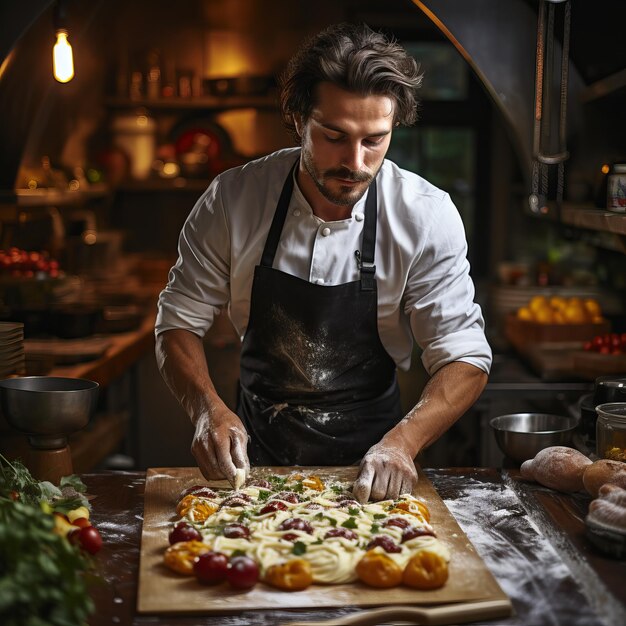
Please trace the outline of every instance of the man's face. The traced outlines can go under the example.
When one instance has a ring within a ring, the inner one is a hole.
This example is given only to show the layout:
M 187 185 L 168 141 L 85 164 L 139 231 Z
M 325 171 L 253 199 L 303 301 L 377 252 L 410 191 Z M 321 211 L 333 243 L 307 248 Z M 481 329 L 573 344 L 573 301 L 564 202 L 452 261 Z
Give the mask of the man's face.
M 352 206 L 362 197 L 380 168 L 390 143 L 394 116 L 394 102 L 392 98 L 382 95 L 362 96 L 342 89 L 332 83 L 324 82 L 317 86 L 317 103 L 307 121 L 296 120 L 296 128 L 301 138 L 303 164 L 310 181 L 303 180 L 305 189 L 311 181 L 324 199 L 334 205 Z

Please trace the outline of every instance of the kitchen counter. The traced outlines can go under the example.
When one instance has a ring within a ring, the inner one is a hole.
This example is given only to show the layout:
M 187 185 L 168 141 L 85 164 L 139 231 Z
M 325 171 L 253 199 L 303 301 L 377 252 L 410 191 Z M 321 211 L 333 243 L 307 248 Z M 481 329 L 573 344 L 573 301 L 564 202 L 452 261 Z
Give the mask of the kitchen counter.
M 594 551 L 585 539 L 583 519 L 590 499 L 582 495 L 564 495 L 521 480 L 517 472 L 475 468 L 457 468 L 441 470 L 426 470 L 427 475 L 513 604 L 515 616 L 483 623 L 501 626 L 536 626 L 560 624 L 570 626 L 614 625 L 626 622 L 626 596 L 623 585 L 626 574 L 626 561 L 613 560 Z M 230 616 L 176 616 L 140 615 L 135 612 L 145 478 L 143 472 L 107 472 L 82 475 L 90 494 L 94 495 L 92 520 L 103 536 L 104 546 L 96 558 L 103 583 L 92 588 L 97 610 L 89 621 L 91 626 L 115 624 L 166 624 L 174 626 L 239 626 L 250 625 L 276 626 L 293 621 L 337 618 L 360 610 L 349 607 L 320 611 L 275 609 L 270 611 L 250 611 Z
M 98 382 L 101 387 L 105 387 L 121 375 L 154 346 L 154 335 L 155 313 L 148 313 L 137 329 L 132 331 L 118 334 L 107 335 L 110 345 L 102 356 L 94 360 L 72 365 L 58 365 L 48 372 L 48 376 L 60 376 L 78 378 L 84 378 Z

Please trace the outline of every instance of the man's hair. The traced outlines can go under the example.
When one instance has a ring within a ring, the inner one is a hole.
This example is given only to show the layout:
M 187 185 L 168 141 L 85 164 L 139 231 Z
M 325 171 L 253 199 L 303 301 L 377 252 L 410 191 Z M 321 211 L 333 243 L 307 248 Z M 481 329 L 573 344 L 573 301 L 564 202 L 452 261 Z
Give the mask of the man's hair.
M 294 123 L 294 116 L 300 115 L 305 122 L 315 105 L 316 87 L 320 82 L 330 82 L 346 90 L 362 95 L 385 95 L 394 99 L 394 124 L 408 126 L 416 122 L 418 100 L 416 92 L 423 80 L 417 62 L 397 42 L 363 24 L 342 23 L 328 28 L 309 39 L 291 59 L 281 79 L 280 103 L 283 120 L 288 130 L 298 139 Z

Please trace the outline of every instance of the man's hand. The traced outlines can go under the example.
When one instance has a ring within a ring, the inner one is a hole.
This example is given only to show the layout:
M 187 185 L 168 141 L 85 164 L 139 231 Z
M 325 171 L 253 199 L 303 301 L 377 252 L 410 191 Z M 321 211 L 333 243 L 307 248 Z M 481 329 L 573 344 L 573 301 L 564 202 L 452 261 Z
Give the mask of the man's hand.
M 246 451 L 248 439 L 246 430 L 238 416 L 225 407 L 212 413 L 204 412 L 196 421 L 196 427 L 191 449 L 194 456 L 202 473 L 208 480 L 226 478 L 234 488 L 237 468 L 244 470 L 246 477 L 249 473 L 250 467 Z
M 353 492 L 357 500 L 362 503 L 372 500 L 394 499 L 403 493 L 411 493 L 417 483 L 417 472 L 412 457 L 400 446 L 396 446 L 384 440 L 371 447 L 361 461 L 359 475 L 354 485 Z

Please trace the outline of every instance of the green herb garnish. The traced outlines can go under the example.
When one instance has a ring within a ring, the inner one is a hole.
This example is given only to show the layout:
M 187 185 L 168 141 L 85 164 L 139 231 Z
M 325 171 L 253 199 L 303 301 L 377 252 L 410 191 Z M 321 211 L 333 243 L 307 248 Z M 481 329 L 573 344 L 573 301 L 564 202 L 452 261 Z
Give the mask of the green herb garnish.
M 264 502 L 268 500 L 268 499 L 272 494 L 272 492 L 268 490 L 260 490 L 257 498 L 259 502 Z
M 291 551 L 294 555 L 298 556 L 303 554 L 307 552 L 307 547 L 305 543 L 300 541 L 296 541 L 293 546 Z
M 357 524 L 355 519 L 354 517 L 350 517 L 342 523 L 341 526 L 349 529 L 353 529 L 357 528 Z

